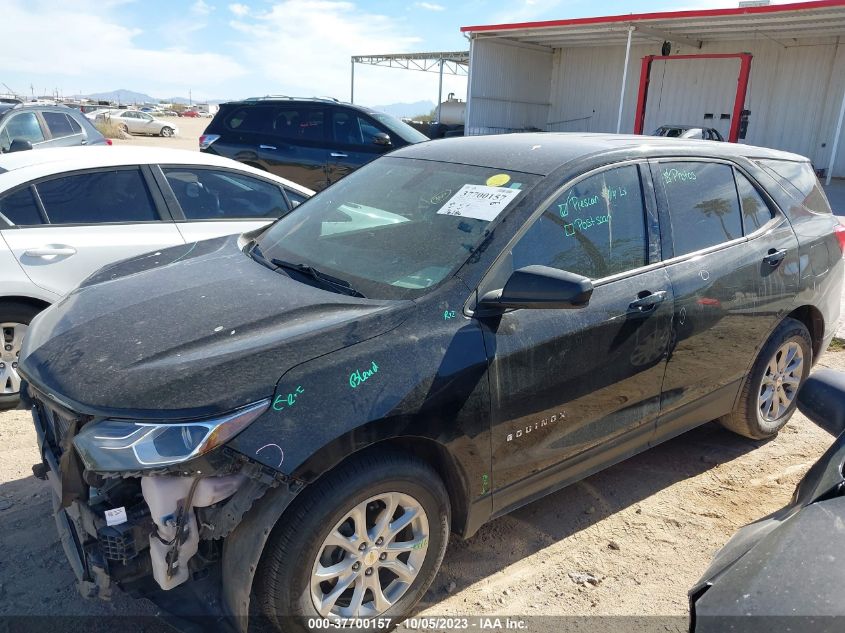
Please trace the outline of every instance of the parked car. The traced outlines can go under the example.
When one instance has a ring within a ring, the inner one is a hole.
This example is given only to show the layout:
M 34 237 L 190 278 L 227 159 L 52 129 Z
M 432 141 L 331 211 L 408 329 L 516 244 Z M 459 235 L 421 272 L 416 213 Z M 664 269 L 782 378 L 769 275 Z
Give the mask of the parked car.
M 718 632 L 727 630 L 760 631 L 794 630 L 809 633 L 838 631 L 845 616 L 845 608 L 839 590 L 845 580 L 845 569 L 837 562 L 844 545 L 842 526 L 845 518 L 845 373 L 823 369 L 815 372 L 807 381 L 798 396 L 798 407 L 806 416 L 836 437 L 835 442 L 811 468 L 797 486 L 790 502 L 787 506 L 740 529 L 715 556 L 711 565 L 690 593 L 693 633 Z
M 0 354 L 0 409 L 17 405 L 19 388 L 17 361 L 22 337 L 34 316 L 72 290 L 80 281 L 104 265 L 139 254 L 230 233 L 239 233 L 266 225 L 306 199 L 312 192 L 288 181 L 230 160 L 188 151 L 132 147 L 108 148 L 66 148 L 0 156 L 0 317 L 4 346 Z
M 675 125 L 666 125 L 658 128 L 652 135 L 675 138 L 724 141 L 723 137 L 719 131 L 713 128 L 693 126 Z
M 191 118 L 195 118 L 200 117 L 200 113 L 198 111 L 194 110 L 185 110 L 181 112 L 180 116 Z
M 253 592 L 269 621 L 287 632 L 342 625 L 340 618 L 385 618 L 384 627 L 401 622 L 433 581 L 451 531 L 468 538 L 485 522 L 713 418 L 746 437 L 771 438 L 793 414 L 796 391 L 836 329 L 843 281 L 843 235 L 806 158 L 762 148 L 627 136 L 544 133 L 464 137 L 410 145 L 360 168 L 265 229 L 170 248 L 108 266 L 34 320 L 24 341 L 20 367 L 44 459 L 35 471 L 53 483 L 62 540 L 72 567 L 91 596 L 115 583 L 164 603 L 202 596 L 202 609 L 218 603 L 245 631 Z M 701 298 L 717 296 L 720 310 L 702 309 Z M 205 575 L 203 590 L 190 593 L 191 583 Z M 793 186 L 780 174 L 792 170 L 800 175 Z
M 96 115 L 98 118 L 102 117 L 108 119 L 117 124 L 125 132 L 135 134 L 141 134 L 156 135 L 164 137 L 171 137 L 178 134 L 178 128 L 170 121 L 156 118 L 147 113 L 134 110 L 119 110 Z
M 0 154 L 4 153 L 30 149 L 42 149 L 81 145 L 110 145 L 111 141 L 107 140 L 78 110 L 64 106 L 54 106 L 31 104 L 12 104 L 0 103 Z
M 229 157 L 271 172 L 318 191 L 388 151 L 429 139 L 409 125 L 389 115 L 359 106 L 324 98 L 300 99 L 267 97 L 223 104 L 199 140 L 200 150 Z

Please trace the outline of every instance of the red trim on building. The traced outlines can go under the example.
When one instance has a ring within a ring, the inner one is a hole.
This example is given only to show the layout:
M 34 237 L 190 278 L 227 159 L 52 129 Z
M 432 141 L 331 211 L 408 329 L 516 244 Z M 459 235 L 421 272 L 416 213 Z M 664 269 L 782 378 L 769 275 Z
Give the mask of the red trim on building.
M 665 56 L 652 55 L 643 57 L 635 118 L 634 133 L 639 134 L 643 133 L 648 88 L 652 63 L 655 60 L 723 59 L 728 58 L 738 58 L 741 62 L 733 111 L 732 115 L 728 142 L 738 142 L 739 128 L 742 111 L 744 109 L 752 57 L 751 53 L 737 53 L 735 54 L 700 54 Z
M 473 32 L 496 31 L 554 27 L 642 21 L 649 20 L 662 20 L 766 14 L 834 7 L 845 7 L 845 0 L 817 0 L 819 1 L 799 2 L 787 4 L 737 8 L 697 10 L 632 14 L 531 22 L 470 26 L 461 27 L 461 32 Z

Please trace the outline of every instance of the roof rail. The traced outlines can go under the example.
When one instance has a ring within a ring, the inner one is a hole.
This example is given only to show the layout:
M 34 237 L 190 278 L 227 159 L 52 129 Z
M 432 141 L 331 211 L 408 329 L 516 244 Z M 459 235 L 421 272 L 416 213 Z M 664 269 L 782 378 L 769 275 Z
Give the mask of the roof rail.
M 265 96 L 251 97 L 242 100 L 247 101 L 280 100 L 285 100 L 322 101 L 336 103 L 342 103 L 339 99 L 333 97 L 325 96 L 299 97 L 286 95 L 263 95 Z

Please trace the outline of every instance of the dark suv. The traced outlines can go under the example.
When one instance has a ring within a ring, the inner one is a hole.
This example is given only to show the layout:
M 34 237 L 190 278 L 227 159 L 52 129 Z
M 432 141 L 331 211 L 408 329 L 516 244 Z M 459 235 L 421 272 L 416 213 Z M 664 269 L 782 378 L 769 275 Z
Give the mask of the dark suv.
M 843 282 L 842 231 L 806 158 L 767 149 L 653 137 L 545 133 L 445 139 L 406 147 L 365 166 L 262 230 L 175 247 L 108 266 L 33 320 L 23 344 L 20 367 L 44 460 L 34 470 L 52 483 L 67 556 L 89 594 L 117 585 L 177 604 L 193 595 L 235 617 L 244 631 L 252 597 L 280 631 L 317 631 L 357 619 L 370 631 L 400 623 L 432 583 L 452 531 L 469 538 L 483 523 L 711 419 L 757 440 L 775 435 L 794 413 L 798 388 L 836 331 Z
M 0 103 L 0 153 L 23 150 L 83 145 L 101 145 L 112 144 L 78 110 L 64 106 L 55 106 L 36 104 L 20 104 Z
M 388 114 L 327 98 L 311 98 L 263 97 L 223 104 L 199 140 L 200 150 L 234 159 L 271 172 L 314 190 L 319 191 L 386 152 L 429 139 L 412 127 Z

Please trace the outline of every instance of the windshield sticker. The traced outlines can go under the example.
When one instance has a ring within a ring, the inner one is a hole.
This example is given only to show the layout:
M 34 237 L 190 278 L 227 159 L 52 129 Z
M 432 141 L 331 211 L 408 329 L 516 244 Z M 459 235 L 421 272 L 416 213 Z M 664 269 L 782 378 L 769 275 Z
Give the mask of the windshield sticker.
M 363 370 L 357 370 L 349 375 L 349 386 L 354 389 L 370 378 L 379 371 L 379 367 L 373 360 L 370 368 Z
M 665 184 L 671 184 L 679 182 L 695 181 L 697 178 L 696 173 L 690 170 L 672 168 L 663 171 L 662 174 Z
M 481 185 L 466 184 L 453 195 L 444 206 L 437 211 L 438 214 L 471 218 L 488 221 L 494 220 L 508 205 L 519 192 L 519 190 L 514 189 Z
M 501 187 L 507 184 L 511 179 L 509 175 L 505 174 L 497 174 L 490 177 L 486 180 L 486 185 L 493 187 Z
M 521 189 L 522 185 L 522 183 L 514 182 L 510 184 L 508 188 L 513 189 Z

